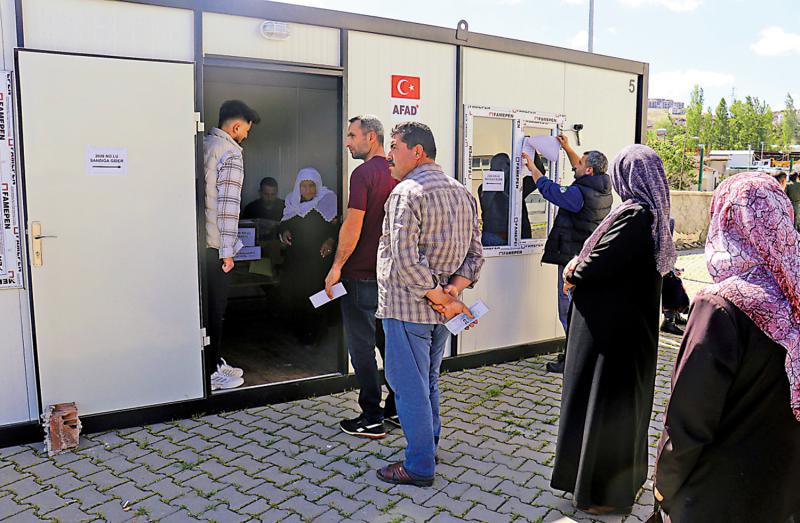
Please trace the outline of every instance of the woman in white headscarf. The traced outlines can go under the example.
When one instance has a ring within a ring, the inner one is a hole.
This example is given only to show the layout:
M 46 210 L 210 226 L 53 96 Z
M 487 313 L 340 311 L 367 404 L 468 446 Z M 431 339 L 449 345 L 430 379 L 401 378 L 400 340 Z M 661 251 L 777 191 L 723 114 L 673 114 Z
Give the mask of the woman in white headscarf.
M 293 191 L 286 197 L 283 217 L 278 229 L 280 239 L 286 249 L 281 281 L 282 292 L 289 317 L 295 322 L 295 333 L 302 344 L 312 344 L 317 338 L 319 321 L 311 321 L 308 316 L 314 312 L 308 297 L 324 288 L 324 279 L 331 266 L 337 234 L 337 213 L 338 199 L 335 193 L 323 185 L 319 172 L 313 168 L 303 168 L 298 172 Z

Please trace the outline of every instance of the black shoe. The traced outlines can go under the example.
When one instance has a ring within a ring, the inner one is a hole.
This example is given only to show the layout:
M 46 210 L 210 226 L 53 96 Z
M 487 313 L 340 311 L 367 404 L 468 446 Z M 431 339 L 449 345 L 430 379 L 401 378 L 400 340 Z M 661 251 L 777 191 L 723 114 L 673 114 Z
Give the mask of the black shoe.
M 560 353 L 557 357 L 556 362 L 547 363 L 546 368 L 548 372 L 555 373 L 563 374 L 565 366 L 565 353 Z
M 384 416 L 384 422 L 389 424 L 396 428 L 402 428 L 400 422 L 399 416 L 396 413 L 392 415 L 389 415 L 385 413 Z
M 666 333 L 678 336 L 683 336 L 684 331 L 677 326 L 675 321 L 669 321 L 665 319 L 661 324 L 660 331 Z
M 676 313 L 675 321 L 676 325 L 683 326 L 687 325 L 688 317 L 684 317 L 682 314 L 678 313 L 677 315 Z
M 363 415 L 356 418 L 347 420 L 340 421 L 340 427 L 342 431 L 350 435 L 375 439 L 380 439 L 385 437 L 386 433 L 383 422 L 372 423 L 363 418 Z

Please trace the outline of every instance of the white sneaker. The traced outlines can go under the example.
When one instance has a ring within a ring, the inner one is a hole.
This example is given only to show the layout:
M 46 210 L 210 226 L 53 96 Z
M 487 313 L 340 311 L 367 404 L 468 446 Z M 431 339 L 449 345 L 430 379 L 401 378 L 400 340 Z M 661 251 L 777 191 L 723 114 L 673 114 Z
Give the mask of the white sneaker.
M 226 361 L 222 358 L 220 358 L 221 364 L 217 366 L 217 370 L 220 374 L 231 377 L 243 377 L 243 369 L 239 368 L 228 365 Z
M 211 390 L 230 389 L 241 386 L 244 382 L 243 377 L 228 376 L 215 371 L 211 376 Z

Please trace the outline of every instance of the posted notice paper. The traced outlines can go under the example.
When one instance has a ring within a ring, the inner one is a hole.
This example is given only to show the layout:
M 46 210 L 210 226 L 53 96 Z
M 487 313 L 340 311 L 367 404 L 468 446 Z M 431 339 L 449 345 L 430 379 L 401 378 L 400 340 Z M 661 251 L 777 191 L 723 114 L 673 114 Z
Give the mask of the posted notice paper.
M 331 301 L 324 289 L 323 290 L 309 297 L 310 300 L 315 309 Z M 333 299 L 336 299 L 348 293 L 342 283 L 338 283 L 332 287 Z
M 505 183 L 505 175 L 504 171 L 483 171 L 483 192 L 492 191 L 499 191 L 501 192 L 505 190 L 504 181 Z
M 448 321 L 445 325 L 448 330 L 454 335 L 458 334 L 473 322 L 486 314 L 489 310 L 488 308 L 482 300 L 478 300 L 469 308 L 475 318 L 470 318 L 464 313 L 462 313 Z

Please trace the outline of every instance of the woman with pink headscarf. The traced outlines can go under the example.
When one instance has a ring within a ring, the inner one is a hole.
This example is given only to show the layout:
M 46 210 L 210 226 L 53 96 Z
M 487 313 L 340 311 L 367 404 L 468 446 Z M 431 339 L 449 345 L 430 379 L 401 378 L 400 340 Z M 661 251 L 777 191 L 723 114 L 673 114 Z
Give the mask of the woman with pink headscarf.
M 715 284 L 701 291 L 694 301 L 672 380 L 673 390 L 667 412 L 656 468 L 655 493 L 670 522 L 776 522 L 800 521 L 800 236 L 795 229 L 792 204 L 777 182 L 764 173 L 741 173 L 723 182 L 715 192 L 711 210 L 711 222 L 706 247 L 706 262 Z

